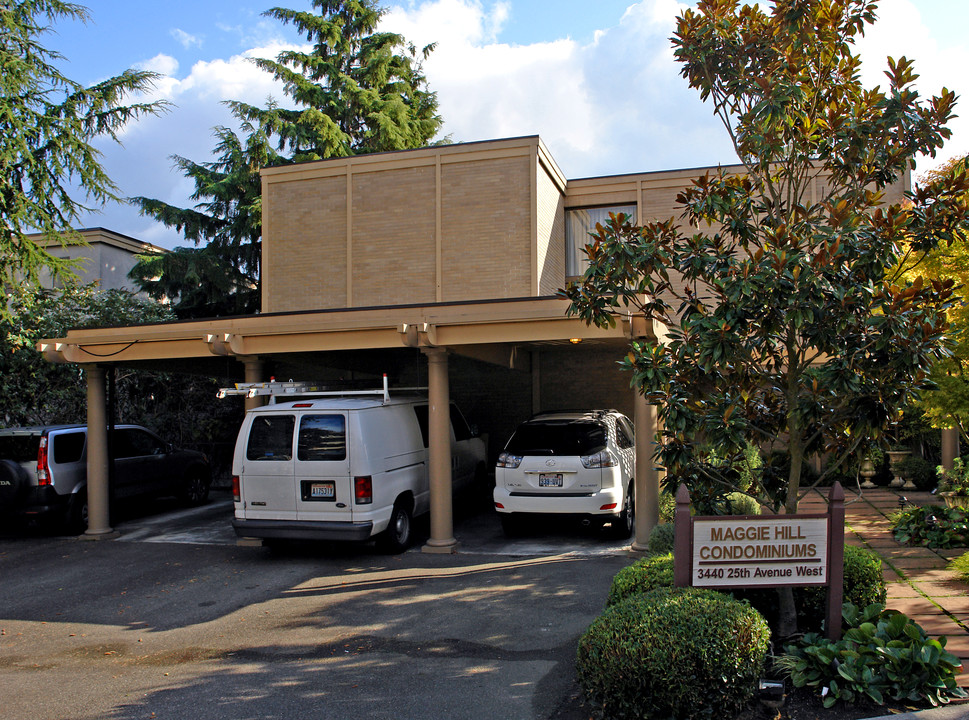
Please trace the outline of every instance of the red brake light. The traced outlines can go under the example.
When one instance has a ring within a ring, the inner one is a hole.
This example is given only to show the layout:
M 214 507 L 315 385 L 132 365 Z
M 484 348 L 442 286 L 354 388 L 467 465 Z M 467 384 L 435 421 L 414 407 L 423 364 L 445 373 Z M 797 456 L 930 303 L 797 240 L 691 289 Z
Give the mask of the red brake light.
M 232 486 L 233 498 L 235 502 L 241 502 L 241 497 L 240 480 L 239 476 L 232 476 Z
M 37 469 L 38 485 L 42 486 L 51 485 L 51 480 L 48 461 L 48 438 L 44 435 L 40 440 L 38 451 Z
M 354 478 L 354 491 L 356 504 L 371 504 L 373 501 L 372 476 L 360 476 Z
M 600 510 L 612 510 L 616 508 L 617 508 L 617 503 L 608 503 L 610 504 L 601 505 Z

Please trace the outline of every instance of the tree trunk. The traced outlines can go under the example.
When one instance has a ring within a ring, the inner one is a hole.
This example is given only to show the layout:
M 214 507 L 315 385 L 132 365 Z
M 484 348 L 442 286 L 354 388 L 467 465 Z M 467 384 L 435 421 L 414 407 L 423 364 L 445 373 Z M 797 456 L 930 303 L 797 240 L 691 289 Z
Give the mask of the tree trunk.
M 781 586 L 776 589 L 778 597 L 778 619 L 776 632 L 779 647 L 788 638 L 794 635 L 797 631 L 797 617 L 792 586 Z

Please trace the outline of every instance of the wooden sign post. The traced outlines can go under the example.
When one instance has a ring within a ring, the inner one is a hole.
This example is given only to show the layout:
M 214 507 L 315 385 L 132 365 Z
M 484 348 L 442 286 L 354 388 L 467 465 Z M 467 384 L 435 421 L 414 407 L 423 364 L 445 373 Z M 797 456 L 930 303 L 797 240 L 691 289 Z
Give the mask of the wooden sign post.
M 840 637 L 843 592 L 844 516 L 844 493 L 840 483 L 835 483 L 829 494 L 828 513 L 804 515 L 728 516 L 691 517 L 690 498 L 685 485 L 680 485 L 676 497 L 674 554 L 674 583 L 676 587 L 745 588 L 792 586 L 826 586 L 826 636 L 834 641 Z

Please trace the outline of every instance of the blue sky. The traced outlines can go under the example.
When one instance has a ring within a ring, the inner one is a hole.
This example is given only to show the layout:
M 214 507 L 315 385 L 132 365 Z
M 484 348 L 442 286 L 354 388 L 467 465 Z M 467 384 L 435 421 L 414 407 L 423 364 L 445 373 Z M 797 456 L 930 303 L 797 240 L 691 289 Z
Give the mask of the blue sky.
M 736 161 L 722 128 L 678 74 L 669 43 L 677 14 L 687 5 L 673 0 L 405 0 L 385 0 L 384 29 L 400 32 L 418 47 L 435 41 L 439 45 L 424 67 L 432 89 L 438 92 L 445 133 L 460 142 L 539 133 L 568 178 L 730 163 Z M 230 99 L 259 103 L 282 93 L 246 59 L 271 56 L 300 40 L 291 30 L 261 15 L 275 3 L 249 0 L 80 0 L 92 13 L 89 24 L 60 22 L 44 44 L 66 56 L 63 67 L 70 78 L 87 85 L 131 67 L 154 69 L 164 75 L 155 92 L 177 106 L 163 117 L 142 120 L 125 131 L 123 148 L 104 144 L 104 165 L 124 196 L 147 196 L 186 206 L 192 185 L 170 168 L 173 153 L 200 162 L 210 159 L 213 127 L 232 122 L 220 101 Z M 869 85 L 880 83 L 886 55 L 913 57 L 922 76 L 917 88 L 929 95 L 946 85 L 969 102 L 969 47 L 964 30 L 969 26 L 969 3 L 964 0 L 880 0 L 878 22 L 860 46 Z M 111 206 L 82 220 L 85 227 L 100 226 L 167 247 L 183 244 L 178 236 L 126 206 Z M 966 116 L 953 123 L 954 135 L 942 158 L 969 152 L 969 109 L 959 106 Z M 309 9 L 308 0 L 277 3 L 295 9 Z M 933 167 L 939 160 L 923 159 L 919 171 Z

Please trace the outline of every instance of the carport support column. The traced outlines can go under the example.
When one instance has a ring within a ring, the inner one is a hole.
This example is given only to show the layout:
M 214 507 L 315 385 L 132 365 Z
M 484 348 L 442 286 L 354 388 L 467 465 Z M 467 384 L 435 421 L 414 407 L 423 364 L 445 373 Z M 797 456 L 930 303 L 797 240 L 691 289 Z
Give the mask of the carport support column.
M 87 476 L 88 526 L 84 536 L 102 536 L 112 534 L 112 529 L 109 524 L 109 488 L 108 484 L 109 466 L 105 381 L 106 377 L 105 368 L 95 365 L 86 366 L 87 387 Z
M 423 352 L 428 360 L 429 444 L 430 506 L 430 538 L 422 549 L 428 553 L 455 553 L 459 545 L 453 536 L 449 392 L 447 351 L 443 348 L 423 348 Z
M 637 388 L 634 392 L 634 419 L 636 435 L 635 520 L 635 538 L 631 548 L 634 551 L 647 551 L 649 536 L 652 530 L 659 522 L 659 476 L 653 456 L 658 428 L 656 407 L 649 404 Z
M 244 366 L 244 375 L 246 383 L 257 383 L 263 381 L 264 363 L 260 358 L 247 356 L 242 359 Z M 266 396 L 257 396 L 252 398 L 246 397 L 244 401 L 244 407 L 246 411 L 265 405 L 267 400 Z
M 941 444 L 942 466 L 947 470 L 953 470 L 954 459 L 960 455 L 960 443 L 959 430 L 954 428 L 950 428 L 941 430 Z

